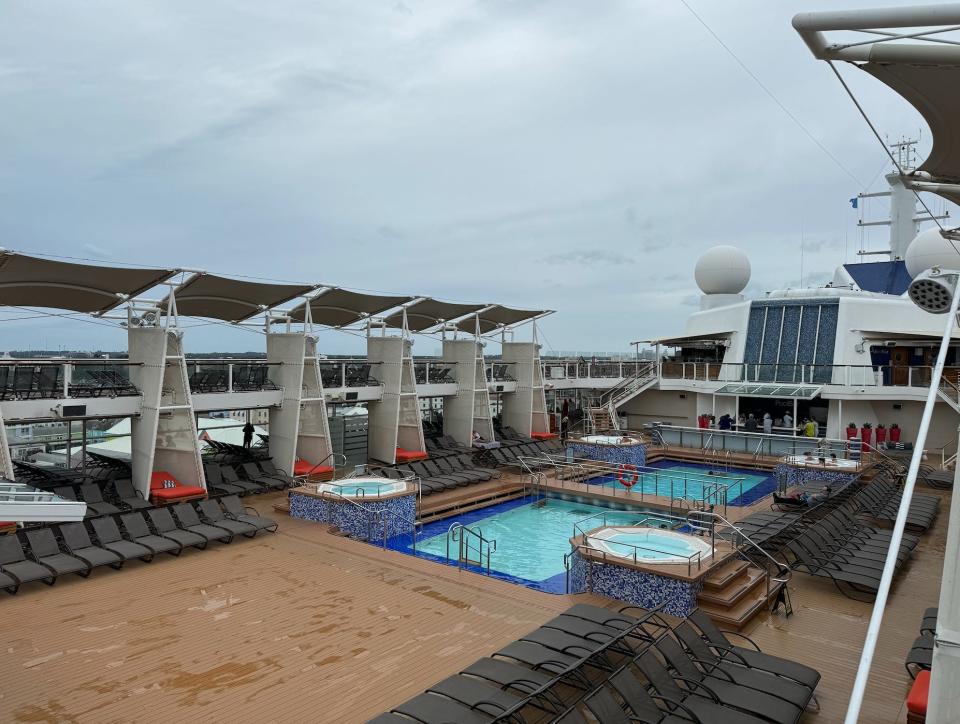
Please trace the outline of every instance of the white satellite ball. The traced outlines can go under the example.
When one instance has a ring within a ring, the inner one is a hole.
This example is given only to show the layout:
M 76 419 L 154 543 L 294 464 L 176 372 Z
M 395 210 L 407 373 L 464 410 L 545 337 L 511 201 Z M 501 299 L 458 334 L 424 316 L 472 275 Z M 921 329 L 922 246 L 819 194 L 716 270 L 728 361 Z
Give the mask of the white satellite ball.
M 936 266 L 942 269 L 960 270 L 960 242 L 955 246 L 941 235 L 938 228 L 932 228 L 919 233 L 907 247 L 904 260 L 910 277 L 915 277 L 921 272 Z
M 697 261 L 695 267 L 695 281 L 704 294 L 740 294 L 750 281 L 751 269 L 749 259 L 743 251 L 733 246 L 725 245 L 720 245 L 708 249 Z

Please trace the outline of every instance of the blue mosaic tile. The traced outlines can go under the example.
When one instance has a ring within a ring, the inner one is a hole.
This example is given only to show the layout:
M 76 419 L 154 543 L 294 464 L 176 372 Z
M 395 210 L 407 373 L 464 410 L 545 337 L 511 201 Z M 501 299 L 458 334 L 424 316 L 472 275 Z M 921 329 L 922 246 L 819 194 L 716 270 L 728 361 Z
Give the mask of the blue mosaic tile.
M 697 597 L 703 586 L 702 581 L 685 581 L 614 564 L 589 562 L 577 552 L 572 555 L 571 576 L 571 593 L 590 592 L 643 608 L 652 608 L 663 603 L 665 613 L 679 617 L 687 617 L 697 606 Z
M 291 492 L 289 496 L 291 517 L 320 522 L 333 525 L 351 536 L 360 539 L 366 539 L 369 533 L 373 539 L 382 539 L 384 532 L 382 520 L 386 520 L 386 534 L 388 538 L 405 535 L 409 537 L 410 528 L 415 516 L 415 495 L 410 495 L 376 501 L 366 500 L 361 508 L 351 502 L 323 499 Z M 371 517 L 370 512 L 385 511 L 391 512 L 385 518 Z M 371 520 L 377 520 L 376 530 L 369 530 Z
M 838 486 L 854 479 L 858 475 L 854 473 L 847 473 L 836 471 L 829 471 L 818 468 L 804 468 L 783 464 L 774 467 L 774 478 L 786 487 L 802 485 L 812 481 L 827 483 L 831 483 Z
M 569 456 L 620 464 L 631 464 L 638 467 L 645 467 L 647 454 L 645 445 L 641 444 L 626 446 L 607 445 L 572 442 L 567 444 L 567 452 Z

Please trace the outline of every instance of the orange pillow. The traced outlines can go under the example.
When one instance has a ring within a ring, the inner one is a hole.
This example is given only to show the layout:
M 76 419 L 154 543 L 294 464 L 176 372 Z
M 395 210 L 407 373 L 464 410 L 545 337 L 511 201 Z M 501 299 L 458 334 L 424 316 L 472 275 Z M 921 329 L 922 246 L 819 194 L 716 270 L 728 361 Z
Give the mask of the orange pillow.
M 925 716 L 927 711 L 930 680 L 930 672 L 926 670 L 919 672 L 911 688 L 906 701 L 906 705 L 909 712 L 916 714 Z

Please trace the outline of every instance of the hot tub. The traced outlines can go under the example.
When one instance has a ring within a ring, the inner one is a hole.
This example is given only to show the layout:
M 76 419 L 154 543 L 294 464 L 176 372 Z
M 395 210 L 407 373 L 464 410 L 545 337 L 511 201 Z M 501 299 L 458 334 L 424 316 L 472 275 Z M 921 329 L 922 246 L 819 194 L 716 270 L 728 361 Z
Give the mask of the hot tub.
M 705 559 L 711 554 L 711 547 L 708 542 L 686 534 L 644 527 L 606 527 L 588 536 L 588 546 L 617 557 L 647 564 L 680 564 L 697 563 L 698 559 Z
M 636 438 L 611 435 L 589 435 L 581 438 L 581 441 L 592 444 L 615 445 L 620 446 L 635 445 L 641 442 Z
M 370 476 L 344 479 L 337 482 L 318 483 L 315 487 L 317 493 L 326 493 L 349 498 L 375 498 L 405 492 L 407 488 L 407 482 Z

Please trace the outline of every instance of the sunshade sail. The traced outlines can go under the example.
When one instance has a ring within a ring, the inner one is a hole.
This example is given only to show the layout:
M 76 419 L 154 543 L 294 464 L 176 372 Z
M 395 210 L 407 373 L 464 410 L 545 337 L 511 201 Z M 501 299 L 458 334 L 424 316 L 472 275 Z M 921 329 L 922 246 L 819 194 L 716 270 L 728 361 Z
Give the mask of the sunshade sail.
M 406 308 L 407 322 L 407 328 L 412 331 L 424 331 L 441 323 L 458 319 L 466 314 L 478 311 L 488 306 L 484 304 L 468 304 L 444 302 L 439 300 L 426 298 L 420 300 Z M 385 322 L 389 327 L 399 328 L 403 327 L 403 311 L 398 311 L 386 318 Z
M 93 314 L 102 314 L 173 276 L 177 270 L 102 266 L 70 263 L 34 257 L 3 250 L 0 254 L 0 306 L 23 306 L 53 308 Z
M 413 300 L 414 296 L 391 296 L 367 294 L 334 287 L 323 291 L 309 301 L 312 319 L 314 323 L 332 327 L 342 327 L 356 322 L 371 315 L 377 314 Z M 305 304 L 301 304 L 292 311 L 290 316 L 296 321 L 305 321 Z
M 308 285 L 272 284 L 232 279 L 211 274 L 196 274 L 175 290 L 175 297 L 178 314 L 218 319 L 233 322 L 243 321 L 265 310 L 307 293 L 315 287 Z M 162 308 L 166 312 L 167 306 L 165 299 Z
M 458 328 L 469 333 L 475 333 L 477 325 L 476 321 L 478 316 L 480 333 L 484 334 L 502 327 L 507 327 L 530 320 L 548 313 L 548 310 L 529 310 L 513 309 L 499 305 L 495 305 L 490 307 L 483 309 L 476 314 L 472 314 L 465 318 L 457 324 Z

